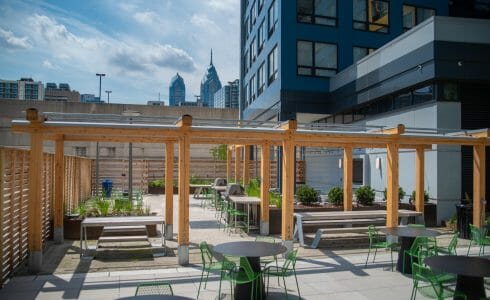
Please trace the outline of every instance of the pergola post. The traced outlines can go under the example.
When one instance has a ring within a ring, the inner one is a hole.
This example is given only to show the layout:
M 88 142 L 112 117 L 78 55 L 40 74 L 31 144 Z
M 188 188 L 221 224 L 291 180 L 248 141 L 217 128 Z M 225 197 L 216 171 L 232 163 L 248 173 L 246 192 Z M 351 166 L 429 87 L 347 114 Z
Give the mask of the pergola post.
M 240 147 L 235 146 L 235 183 L 239 184 L 240 182 L 240 175 L 241 155 L 241 151 Z
M 173 180 L 174 158 L 174 143 L 168 141 L 165 145 L 165 239 L 169 240 L 173 240 Z
M 249 184 L 250 178 L 250 147 L 249 145 L 245 145 L 243 148 L 243 153 L 244 157 L 243 162 L 243 185 L 245 186 Z
M 282 178 L 282 238 L 284 246 L 291 250 L 293 246 L 294 212 L 294 199 L 295 171 L 295 151 L 293 136 L 294 132 L 297 128 L 297 124 L 295 120 L 290 120 L 281 126 L 285 131 L 284 138 L 282 142 L 283 150 L 283 158 L 282 163 L 283 167 Z
M 387 144 L 387 212 L 386 227 L 398 227 L 398 216 L 399 196 L 398 192 L 399 182 L 399 174 L 398 170 L 399 158 L 399 152 L 398 154 L 399 145 L 394 142 Z
M 344 147 L 343 171 L 343 205 L 344 211 L 352 211 L 352 193 L 353 171 L 353 164 L 352 151 L 352 147 Z
M 227 162 L 226 166 L 227 178 L 226 178 L 229 183 L 232 177 L 232 155 L 233 157 L 232 151 L 228 146 L 227 148 Z
M 41 123 L 39 120 L 38 111 L 35 109 L 26 109 L 26 118 L 31 124 L 32 129 L 31 133 L 30 144 L 29 180 L 28 232 L 29 257 L 28 262 L 28 268 L 30 273 L 38 273 L 41 271 L 42 263 L 42 189 L 43 151 L 43 136 L 39 129 Z
M 260 227 L 260 235 L 269 235 L 269 200 L 270 178 L 270 149 L 269 144 L 263 144 L 261 147 L 261 188 L 260 195 L 261 203 L 260 210 L 261 208 Z
M 484 143 L 477 145 L 473 146 L 473 224 L 479 228 L 481 228 L 483 221 L 485 209 L 485 186 L 486 180 L 485 176 L 486 166 L 486 160 L 485 156 L 486 148 Z
M 425 195 L 424 186 L 424 174 L 425 156 L 424 158 L 425 153 L 423 147 L 416 147 L 416 175 L 415 182 L 416 180 L 415 200 L 414 198 L 416 211 L 424 213 L 424 193 Z
M 185 115 L 176 123 L 181 129 L 181 135 L 179 139 L 179 176 L 178 181 L 179 215 L 178 238 L 178 261 L 179 265 L 187 265 L 189 262 L 189 185 L 190 151 L 190 143 L 189 132 L 192 122 L 192 117 L 189 115 Z
M 55 180 L 54 203 L 53 224 L 54 228 L 53 233 L 54 242 L 61 245 L 64 241 L 63 219 L 64 215 L 64 151 L 64 146 L 63 135 L 57 135 L 55 145 Z

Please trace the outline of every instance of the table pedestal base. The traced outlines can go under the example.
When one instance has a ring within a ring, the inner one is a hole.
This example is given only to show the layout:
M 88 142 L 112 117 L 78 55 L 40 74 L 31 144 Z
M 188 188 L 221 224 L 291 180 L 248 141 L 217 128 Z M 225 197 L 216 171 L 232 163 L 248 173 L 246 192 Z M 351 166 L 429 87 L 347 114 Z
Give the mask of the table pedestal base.
M 484 281 L 482 277 L 477 277 L 458 275 L 457 280 L 456 290 L 467 296 L 466 300 L 473 300 L 486 299 L 485 289 L 484 285 Z M 463 297 L 456 297 L 455 295 L 454 299 L 463 299 Z
M 234 299 L 251 299 L 252 287 L 252 282 L 244 284 L 236 284 L 234 291 Z M 254 299 L 266 299 L 265 287 L 263 283 L 263 279 L 261 275 L 254 281 L 254 294 L 256 289 L 259 293 Z M 260 258 L 258 257 L 247 257 L 248 260 L 254 272 L 261 272 Z M 262 293 L 259 292 L 262 291 Z
M 416 238 L 410 237 L 399 237 L 400 247 L 400 251 L 399 251 L 397 263 L 396 270 L 402 273 L 408 274 L 412 274 L 412 269 L 410 256 L 406 255 L 405 254 L 405 250 L 410 250 L 411 247 L 415 239 Z M 403 272 L 403 265 L 405 262 L 405 272 Z

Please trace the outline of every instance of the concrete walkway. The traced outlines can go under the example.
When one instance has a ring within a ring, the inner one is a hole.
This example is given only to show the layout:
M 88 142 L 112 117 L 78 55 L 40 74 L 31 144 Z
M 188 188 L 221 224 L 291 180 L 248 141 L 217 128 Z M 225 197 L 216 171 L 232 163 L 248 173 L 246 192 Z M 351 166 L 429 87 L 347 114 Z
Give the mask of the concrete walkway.
M 157 255 L 152 259 L 140 260 L 128 260 L 100 261 L 96 259 L 79 259 L 78 254 L 77 241 L 68 242 L 63 245 L 49 245 L 44 257 L 44 273 L 39 275 L 14 276 L 0 291 L 0 299 L 115 299 L 134 295 L 138 283 L 159 280 L 171 282 L 175 294 L 192 298 L 196 298 L 201 272 L 199 251 L 197 247 L 198 243 L 204 240 L 211 244 L 216 244 L 235 240 L 254 239 L 254 235 L 236 234 L 229 234 L 217 229 L 217 223 L 212 210 L 200 208 L 200 201 L 192 199 L 190 210 L 191 229 L 190 234 L 191 246 L 190 265 L 182 268 L 176 264 L 175 250 L 177 242 L 171 241 L 167 244 L 170 248 L 169 257 L 161 257 Z M 297 264 L 297 270 L 302 299 L 409 299 L 412 287 L 412 278 L 390 270 L 389 254 L 382 251 L 376 256 L 376 263 L 371 263 L 364 269 L 367 249 L 339 250 L 299 248 L 299 260 Z M 219 277 L 211 276 L 206 290 L 201 290 L 200 299 L 214 299 L 218 294 Z M 163 212 L 163 196 L 149 196 L 144 198 L 151 207 L 152 211 Z M 271 291 L 268 299 L 285 299 L 284 288 L 277 285 L 277 281 L 271 280 Z M 298 296 L 294 277 L 286 278 L 288 293 L 293 300 Z M 229 282 L 223 282 L 222 292 L 230 293 Z M 461 254 L 465 254 L 467 248 L 463 246 L 457 251 Z M 176 218 L 179 205 L 174 203 Z M 417 295 L 417 299 L 426 299 L 421 295 Z M 175 218 L 174 224 L 179 224 Z

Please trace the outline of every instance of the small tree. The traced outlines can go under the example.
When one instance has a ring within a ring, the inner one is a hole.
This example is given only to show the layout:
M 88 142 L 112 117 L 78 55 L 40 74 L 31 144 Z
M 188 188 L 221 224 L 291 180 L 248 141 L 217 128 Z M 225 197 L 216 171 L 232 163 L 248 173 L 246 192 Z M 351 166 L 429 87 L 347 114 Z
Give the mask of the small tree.
M 209 151 L 210 155 L 211 155 L 214 161 L 214 177 L 216 177 L 216 162 L 218 161 L 222 161 L 227 159 L 227 145 L 222 144 L 211 148 Z
M 319 197 L 318 193 L 315 189 L 310 186 L 306 185 L 300 185 L 297 189 L 296 194 L 299 201 L 304 204 L 309 204 L 313 203 L 318 202 L 318 197 Z
M 343 188 L 341 187 L 334 187 L 328 192 L 328 196 L 329 202 L 337 206 L 338 206 L 342 205 L 343 201 Z
M 371 187 L 367 185 L 368 186 L 362 186 L 355 191 L 355 193 L 356 197 L 359 202 L 360 203 L 364 205 L 372 205 L 374 201 L 375 196 L 375 192 Z

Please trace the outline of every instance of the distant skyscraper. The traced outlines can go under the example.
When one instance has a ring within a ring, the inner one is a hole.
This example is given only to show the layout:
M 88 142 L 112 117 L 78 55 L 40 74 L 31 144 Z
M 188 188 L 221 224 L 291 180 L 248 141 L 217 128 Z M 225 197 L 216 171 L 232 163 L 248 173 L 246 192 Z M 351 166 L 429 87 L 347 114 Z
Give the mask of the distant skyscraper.
M 177 73 L 171 80 L 169 88 L 169 106 L 179 106 L 180 104 L 181 103 L 185 102 L 185 84 L 183 78 Z
M 222 86 L 212 60 L 212 49 L 211 54 L 210 64 L 207 69 L 205 73 L 201 82 L 201 100 L 204 106 L 214 107 L 214 99 L 213 97 L 215 92 L 222 88 Z
M 214 94 L 214 108 L 238 108 L 239 92 L 239 81 L 237 78 L 235 81 L 231 82 L 223 87 Z

